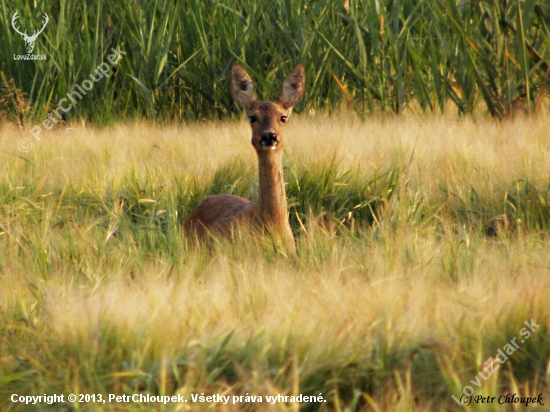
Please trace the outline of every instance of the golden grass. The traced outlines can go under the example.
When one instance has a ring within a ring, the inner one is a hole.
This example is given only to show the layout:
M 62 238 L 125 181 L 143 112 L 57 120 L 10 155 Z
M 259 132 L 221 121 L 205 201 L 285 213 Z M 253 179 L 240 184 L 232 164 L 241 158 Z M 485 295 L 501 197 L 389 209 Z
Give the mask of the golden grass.
M 459 171 L 461 180 L 473 179 L 472 184 L 491 178 L 514 177 L 526 175 L 546 176 L 550 169 L 550 127 L 546 116 L 527 118 L 520 117 L 499 123 L 492 120 L 459 119 L 433 116 L 418 117 L 405 115 L 401 118 L 375 118 L 362 122 L 351 116 L 344 114 L 337 118 L 333 116 L 299 117 L 288 125 L 287 152 L 295 162 L 308 164 L 325 161 L 335 155 L 343 161 L 342 166 L 348 168 L 359 165 L 380 168 L 396 159 L 407 160 L 412 156 L 411 176 L 428 185 L 433 184 L 444 172 L 446 180 L 456 179 Z M 26 131 L 6 126 L 2 130 L 3 151 L 0 155 L 0 162 L 16 176 L 27 165 L 17 156 L 23 156 L 32 160 L 36 170 L 48 172 L 48 176 L 56 182 L 90 183 L 95 184 L 118 179 L 131 168 L 143 174 L 147 168 L 161 170 L 164 175 L 209 175 L 222 165 L 237 156 L 255 166 L 255 155 L 249 143 L 249 126 L 244 122 L 214 122 L 208 123 L 159 127 L 144 123 L 120 125 L 102 129 L 78 126 L 42 133 L 42 141 L 38 142 Z M 17 141 L 23 137 L 30 138 L 35 145 L 28 154 L 17 150 Z
M 470 196 L 472 186 L 487 203 L 503 193 L 502 188 L 521 178 L 548 185 L 550 173 L 550 125 L 546 118 L 520 118 L 504 122 L 439 117 L 359 120 L 342 114 L 337 117 L 299 117 L 289 124 L 287 135 L 287 161 L 294 168 L 328 164 L 335 155 L 342 170 L 352 170 L 360 179 L 397 164 L 403 169 L 399 191 L 374 225 L 347 234 L 312 217 L 298 236 L 300 256 L 288 259 L 268 252 L 249 240 L 208 251 L 188 248 L 181 234 L 177 236 L 175 259 L 160 248 L 143 249 L 138 230 L 107 239 L 114 209 L 103 217 L 71 221 L 67 208 L 61 206 L 66 187 L 97 193 L 104 199 L 121 188 L 133 171 L 136 181 L 152 180 L 163 190 L 176 190 L 177 180 L 206 182 L 219 167 L 240 157 L 246 165 L 256 165 L 246 123 L 214 123 L 159 127 L 143 123 L 100 129 L 79 126 L 49 133 L 26 154 L 17 151 L 17 142 L 25 133 L 5 126 L 0 132 L 3 197 L 7 199 L 0 216 L 0 285 L 0 354 L 0 401 L 10 405 L 10 393 L 137 393 L 172 394 L 211 393 L 272 395 L 322 392 L 328 401 L 320 410 L 366 409 L 379 410 L 454 410 L 458 405 L 451 400 L 484 366 L 485 360 L 510 341 L 531 318 L 541 325 L 501 369 L 475 393 L 494 396 L 514 392 L 550 398 L 546 384 L 550 354 L 550 259 L 547 228 L 518 230 L 491 237 L 450 217 L 444 205 Z M 269 410 L 267 404 L 206 405 L 188 404 L 188 410 Z M 411 221 L 411 198 L 425 198 L 431 215 Z M 107 404 L 98 409 L 143 409 L 147 406 Z M 33 204 L 39 209 L 38 218 L 22 204 Z M 295 405 L 276 404 L 273 410 L 292 410 Z M 61 229 L 53 223 L 62 218 L 70 221 Z M 491 411 L 509 410 L 507 405 L 493 405 Z

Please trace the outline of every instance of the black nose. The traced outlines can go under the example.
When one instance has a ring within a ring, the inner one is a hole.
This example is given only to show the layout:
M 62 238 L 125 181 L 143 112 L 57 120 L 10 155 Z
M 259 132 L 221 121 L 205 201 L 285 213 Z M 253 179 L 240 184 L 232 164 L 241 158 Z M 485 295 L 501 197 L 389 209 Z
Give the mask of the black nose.
M 277 141 L 277 137 L 276 133 L 272 132 L 265 132 L 261 134 L 260 144 L 263 146 L 273 146 Z

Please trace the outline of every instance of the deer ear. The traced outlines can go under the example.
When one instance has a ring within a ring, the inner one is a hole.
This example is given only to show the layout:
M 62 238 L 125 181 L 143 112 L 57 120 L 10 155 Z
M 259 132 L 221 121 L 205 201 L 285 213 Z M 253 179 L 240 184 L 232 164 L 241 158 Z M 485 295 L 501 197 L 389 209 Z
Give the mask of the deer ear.
M 289 74 L 284 81 L 282 85 L 278 100 L 280 104 L 282 104 L 285 109 L 289 109 L 299 102 L 303 95 L 305 88 L 305 70 L 303 64 L 298 64 Z
M 251 78 L 243 68 L 239 64 L 234 64 L 231 69 L 231 91 L 235 100 L 247 110 L 249 110 L 253 102 L 257 101 L 257 96 L 255 92 Z

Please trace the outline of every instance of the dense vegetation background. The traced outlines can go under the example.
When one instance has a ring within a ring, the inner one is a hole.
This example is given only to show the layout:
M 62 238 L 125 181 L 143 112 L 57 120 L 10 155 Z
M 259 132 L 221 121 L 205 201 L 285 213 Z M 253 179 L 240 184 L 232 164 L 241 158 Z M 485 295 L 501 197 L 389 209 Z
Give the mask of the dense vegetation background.
M 300 109 L 334 109 L 343 102 L 361 114 L 376 112 L 429 111 L 442 112 L 448 110 L 469 113 L 482 106 L 493 116 L 502 117 L 517 109 L 531 112 L 540 108 L 548 84 L 550 51 L 550 4 L 543 0 L 508 1 L 402 0 L 329 1 L 279 0 L 244 1 L 240 0 L 132 1 L 81 2 L 75 0 L 33 3 L 23 0 L 3 1 L 0 17 L 0 56 L 1 88 L 0 111 L 2 118 L 21 123 L 28 119 L 40 120 L 57 107 L 58 102 L 91 74 L 117 47 L 127 53 L 109 79 L 99 81 L 75 109 L 64 115 L 101 123 L 123 118 L 144 116 L 161 120 L 226 117 L 236 108 L 229 94 L 227 72 L 232 62 L 243 62 L 256 81 L 261 97 L 274 98 L 278 82 L 296 62 L 306 63 L 308 81 L 307 94 Z M 34 53 L 48 55 L 45 61 L 14 60 L 14 55 L 25 54 L 24 42 L 11 26 L 12 16 L 19 11 L 18 27 L 31 33 L 42 25 L 44 12 L 50 16 L 48 26 L 37 38 Z

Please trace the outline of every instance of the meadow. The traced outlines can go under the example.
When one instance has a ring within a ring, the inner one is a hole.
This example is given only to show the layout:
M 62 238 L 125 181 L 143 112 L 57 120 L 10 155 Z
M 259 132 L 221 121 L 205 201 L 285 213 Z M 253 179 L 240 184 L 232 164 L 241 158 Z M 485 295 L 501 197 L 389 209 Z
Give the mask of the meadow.
M 201 248 L 184 238 L 180 227 L 185 216 L 208 193 L 235 193 L 253 199 L 257 194 L 256 161 L 245 120 L 156 125 L 142 120 L 101 128 L 79 122 L 46 132 L 28 153 L 17 149 L 17 141 L 29 134 L 13 125 L 4 125 L 0 131 L 0 324 L 0 403 L 4 410 L 216 410 L 427 411 L 460 410 L 457 401 L 464 393 L 495 397 L 492 404 L 472 402 L 463 409 L 478 411 L 523 410 L 521 404 L 497 403 L 507 395 L 543 399 L 527 408 L 537 411 L 549 410 L 550 312 L 550 255 L 548 251 L 550 228 L 550 128 L 547 116 L 518 117 L 499 122 L 485 118 L 426 115 L 378 116 L 365 120 L 344 111 L 334 115 L 294 116 L 288 124 L 285 168 L 292 226 L 297 239 L 298 255 L 289 257 L 272 245 L 246 237 Z M 67 394 L 184 396 L 188 403 L 68 402 Z M 12 402 L 12 395 L 65 395 L 65 403 L 28 405 Z M 268 396 L 299 396 L 322 396 L 324 402 L 267 402 Z M 228 404 L 192 402 L 200 394 L 230 396 Z M 262 403 L 245 402 L 245 396 L 262 396 Z
M 548 106 L 550 10 L 547 0 L 474 1 L 452 0 L 318 0 L 50 1 L 0 0 L 0 373 L 0 410 L 31 411 L 267 410 L 278 411 L 481 411 L 550 410 L 550 252 L 550 127 Z M 250 74 L 261 99 L 274 99 L 285 74 L 300 61 L 306 71 L 306 92 L 286 130 L 285 169 L 290 221 L 299 253 L 289 256 L 269 240 L 240 235 L 231 242 L 212 242 L 206 249 L 183 237 L 184 218 L 206 195 L 224 193 L 257 198 L 256 156 L 250 144 L 250 129 L 230 94 L 228 71 L 238 61 Z M 26 60 L 22 32 L 40 30 L 33 52 L 44 60 Z M 184 397 L 185 403 L 134 402 L 132 395 Z M 66 111 L 67 95 L 77 91 L 85 94 Z M 25 405 L 25 396 L 45 396 L 40 402 Z M 108 63 L 108 75 L 99 77 L 96 69 Z M 39 136 L 28 133 L 36 125 L 43 127 Z M 65 398 L 48 404 L 54 394 Z

